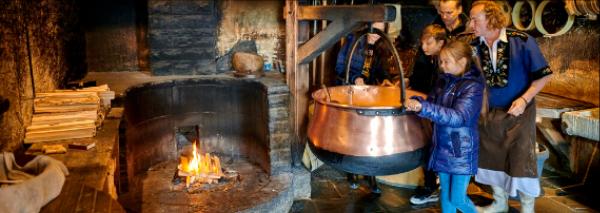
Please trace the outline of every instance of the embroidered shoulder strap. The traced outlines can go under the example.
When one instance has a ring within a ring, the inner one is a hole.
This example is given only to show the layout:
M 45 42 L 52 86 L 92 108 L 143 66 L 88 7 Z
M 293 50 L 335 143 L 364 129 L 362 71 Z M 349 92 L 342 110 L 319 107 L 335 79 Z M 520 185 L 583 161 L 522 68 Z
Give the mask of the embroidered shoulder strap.
M 513 29 L 506 29 L 506 32 L 507 36 L 512 37 L 516 37 L 520 38 L 525 42 L 527 41 L 528 37 L 529 36 L 525 33 L 524 32 Z
M 462 41 L 469 43 L 473 43 L 471 42 L 476 41 L 476 37 L 477 38 L 474 33 L 470 32 L 463 32 L 456 35 L 454 39 Z

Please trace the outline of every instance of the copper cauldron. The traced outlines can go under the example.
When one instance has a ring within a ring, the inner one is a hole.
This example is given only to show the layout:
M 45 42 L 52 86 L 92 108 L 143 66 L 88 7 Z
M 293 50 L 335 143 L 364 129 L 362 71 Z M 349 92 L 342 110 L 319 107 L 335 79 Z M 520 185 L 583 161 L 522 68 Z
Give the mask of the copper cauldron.
M 406 98 L 416 95 L 425 96 L 424 94 L 414 91 L 405 89 L 403 75 L 400 75 L 400 87 L 362 86 L 341 86 L 321 89 L 312 94 L 315 104 L 314 114 L 309 123 L 308 129 L 309 147 L 318 158 L 327 164 L 335 168 L 356 174 L 371 175 L 389 175 L 409 171 L 419 166 L 422 160 L 423 147 L 427 143 L 429 135 L 425 133 L 429 128 L 427 121 L 422 120 L 414 113 L 405 111 L 403 104 Z M 401 72 L 403 74 L 400 58 L 390 39 L 381 31 L 371 28 L 370 33 L 377 33 L 392 51 L 394 57 Z M 348 62 L 351 58 L 360 40 L 366 38 L 367 33 L 363 33 L 353 43 L 346 59 L 346 84 L 349 83 L 348 73 L 350 66 Z
M 423 147 L 429 138 L 424 133 L 427 123 L 411 112 L 407 112 L 402 109 L 400 101 L 400 88 L 396 87 L 366 86 L 340 86 L 321 89 L 311 94 L 315 102 L 314 114 L 309 123 L 308 131 L 309 145 L 316 156 L 325 163 L 338 169 L 353 173 L 367 175 L 389 175 L 409 171 L 419 166 L 421 162 Z M 424 94 L 406 89 L 406 94 L 409 98 L 414 95 L 424 96 Z

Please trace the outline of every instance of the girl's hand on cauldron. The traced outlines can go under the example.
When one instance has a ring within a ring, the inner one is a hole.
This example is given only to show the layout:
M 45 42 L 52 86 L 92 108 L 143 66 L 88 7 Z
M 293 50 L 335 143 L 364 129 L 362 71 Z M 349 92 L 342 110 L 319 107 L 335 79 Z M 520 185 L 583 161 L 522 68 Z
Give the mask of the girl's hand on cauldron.
M 387 79 L 384 79 L 380 86 L 385 86 L 383 87 L 388 86 L 386 87 L 394 86 L 394 84 Z
M 413 99 L 409 99 L 405 101 L 406 109 L 409 111 L 413 111 L 417 112 L 421 111 L 422 107 L 421 103 L 417 100 Z

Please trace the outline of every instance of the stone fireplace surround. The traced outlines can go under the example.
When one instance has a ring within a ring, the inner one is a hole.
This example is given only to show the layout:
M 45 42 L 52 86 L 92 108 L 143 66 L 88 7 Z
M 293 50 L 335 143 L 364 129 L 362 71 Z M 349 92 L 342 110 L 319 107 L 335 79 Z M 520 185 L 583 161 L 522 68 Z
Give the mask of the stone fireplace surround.
M 279 193 L 290 198 L 277 197 L 258 206 L 270 208 L 277 207 L 286 212 L 295 198 L 305 198 L 310 196 L 310 178 L 306 181 L 299 181 L 297 177 L 306 176 L 306 172 L 300 174 L 291 166 L 289 109 L 289 91 L 280 75 L 271 75 L 257 79 L 241 79 L 226 75 L 214 75 L 197 77 L 154 81 L 128 87 L 124 94 L 126 151 L 127 171 L 130 187 L 144 188 L 139 184 L 149 168 L 162 162 L 178 159 L 176 132 L 179 127 L 199 126 L 201 139 L 209 151 L 234 156 L 242 156 L 251 163 L 257 165 L 275 180 L 283 180 L 288 179 L 289 185 L 286 190 Z M 251 207 L 250 212 L 258 209 Z

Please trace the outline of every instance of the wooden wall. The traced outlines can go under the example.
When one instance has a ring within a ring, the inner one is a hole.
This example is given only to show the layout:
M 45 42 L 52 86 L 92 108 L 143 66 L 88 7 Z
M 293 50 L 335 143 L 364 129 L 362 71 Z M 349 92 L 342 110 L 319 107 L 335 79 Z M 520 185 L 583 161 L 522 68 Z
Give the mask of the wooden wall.
M 0 0 L 0 96 L 7 99 L 10 105 L 8 110 L 2 117 L 0 121 L 0 151 L 11 151 L 19 147 L 24 134 L 24 126 L 28 124 L 32 113 L 32 104 L 34 88 L 36 92 L 47 91 L 59 87 L 71 79 L 76 79 L 84 76 L 86 72 L 85 58 L 85 42 L 78 17 L 80 9 L 75 0 L 35 1 L 20 0 Z
M 537 41 L 554 74 L 549 82 L 541 92 L 548 93 L 593 104 L 597 106 L 600 104 L 600 28 L 597 21 L 584 21 L 584 23 L 571 29 L 571 31 L 564 35 L 550 38 L 538 37 Z

